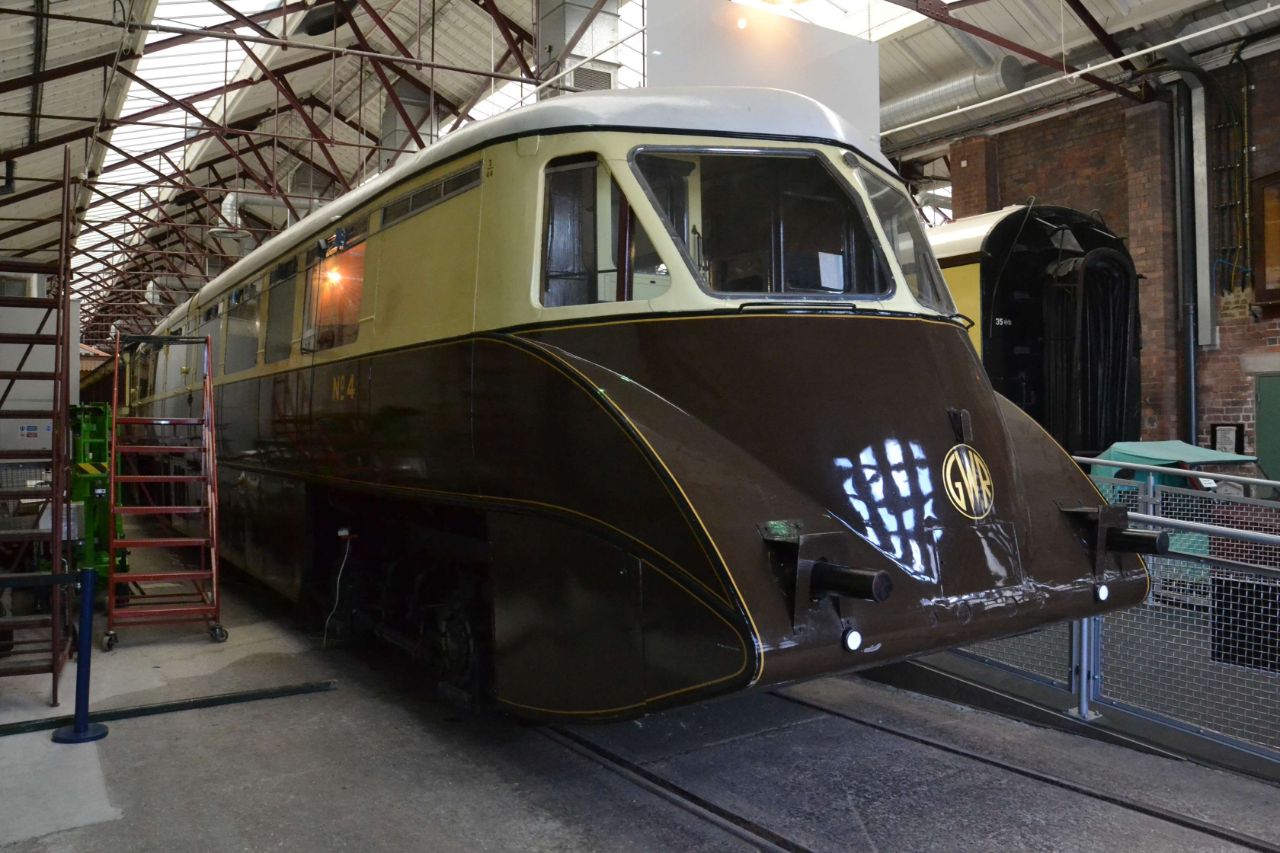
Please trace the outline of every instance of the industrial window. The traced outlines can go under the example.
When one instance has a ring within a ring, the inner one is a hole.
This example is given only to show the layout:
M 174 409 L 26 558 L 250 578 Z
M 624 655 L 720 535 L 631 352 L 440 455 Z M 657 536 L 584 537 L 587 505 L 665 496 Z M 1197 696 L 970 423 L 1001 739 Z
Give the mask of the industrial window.
M 303 351 L 320 351 L 352 343 L 357 339 L 364 290 L 365 244 L 363 239 L 367 232 L 367 219 L 338 228 L 333 234 L 317 241 L 317 246 L 308 251 L 307 297 L 303 342 Z
M 673 237 L 680 244 L 705 287 L 716 293 L 816 299 L 886 296 L 892 291 L 892 280 L 877 249 L 861 207 L 814 153 L 786 154 L 762 151 L 719 151 L 640 149 L 633 160 Z
M 295 295 L 298 265 L 296 259 L 291 259 L 274 267 L 269 275 L 267 305 L 267 324 L 264 363 L 274 363 L 288 358 L 291 352 L 294 321 Z
M 478 163 L 466 169 L 436 181 L 410 194 L 402 197 L 384 207 L 381 221 L 382 227 L 386 227 L 414 214 L 422 211 L 479 185 L 481 178 L 481 168 Z
M 661 295 L 670 287 L 669 272 L 612 175 L 593 153 L 551 160 L 546 169 L 541 304 L 550 307 L 650 299 Z
M 1253 277 L 1256 303 L 1280 303 L 1280 172 L 1253 181 Z
M 254 367 L 257 362 L 260 323 L 259 314 L 258 286 L 256 282 L 234 289 L 229 299 L 224 372 L 232 373 Z

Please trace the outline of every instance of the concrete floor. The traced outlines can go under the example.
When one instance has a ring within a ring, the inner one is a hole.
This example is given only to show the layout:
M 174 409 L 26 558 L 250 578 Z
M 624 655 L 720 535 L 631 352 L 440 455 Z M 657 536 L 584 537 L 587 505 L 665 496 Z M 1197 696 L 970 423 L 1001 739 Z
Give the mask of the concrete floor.
M 8 851 L 457 850 L 748 850 L 747 844 L 545 736 L 540 729 L 502 716 L 461 717 L 433 699 L 406 658 L 389 650 L 319 649 L 318 638 L 303 635 L 253 587 L 228 583 L 225 588 L 230 642 L 214 645 L 199 628 L 161 627 L 125 631 L 115 652 L 94 655 L 93 703 L 103 709 L 334 677 L 336 691 L 110 723 L 110 736 L 94 745 L 54 746 L 46 732 L 0 738 L 0 844 Z M 682 787 L 812 850 L 1238 850 L 1211 836 L 870 728 L 823 710 L 893 726 L 926 737 L 1230 827 L 1280 845 L 1280 790 L 1252 780 L 1066 735 L 850 678 L 831 678 L 783 690 L 807 706 L 765 693 L 746 694 L 626 723 L 573 729 Z M 0 722 L 47 716 L 47 677 L 0 681 Z M 63 684 L 68 714 L 75 676 L 69 669 Z

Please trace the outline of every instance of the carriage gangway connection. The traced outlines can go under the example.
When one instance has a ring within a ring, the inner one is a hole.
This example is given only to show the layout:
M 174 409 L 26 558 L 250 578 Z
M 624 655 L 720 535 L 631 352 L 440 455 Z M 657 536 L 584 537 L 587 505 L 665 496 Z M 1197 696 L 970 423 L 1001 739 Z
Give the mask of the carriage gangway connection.
M 211 364 L 211 338 L 172 336 L 124 336 L 115 343 L 112 401 L 112 449 L 109 471 L 109 507 L 113 522 L 109 527 L 109 577 L 107 587 L 107 628 L 101 640 L 104 650 L 110 651 L 118 641 L 117 627 L 134 624 L 204 623 L 213 641 L 224 642 L 229 635 L 221 623 L 218 537 L 215 414 Z M 121 387 L 123 347 L 149 348 L 155 356 L 180 347 L 195 348 L 199 355 L 194 361 L 202 371 L 200 409 L 181 417 L 136 416 L 128 407 L 129 390 Z M 136 571 L 119 557 L 140 549 L 162 549 L 181 567 L 163 571 Z M 116 518 L 124 521 L 124 537 L 117 534 Z M 170 530 L 156 530 L 165 524 Z

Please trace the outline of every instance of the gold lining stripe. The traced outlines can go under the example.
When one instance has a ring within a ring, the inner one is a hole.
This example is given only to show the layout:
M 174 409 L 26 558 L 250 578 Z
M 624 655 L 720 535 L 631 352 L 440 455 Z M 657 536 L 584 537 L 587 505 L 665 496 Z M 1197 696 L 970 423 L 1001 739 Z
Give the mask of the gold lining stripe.
M 657 566 L 641 558 L 639 562 L 658 572 L 677 588 L 684 592 L 728 626 L 739 644 L 742 660 L 737 670 L 731 674 L 689 686 L 646 697 L 642 702 L 610 708 L 582 710 L 570 710 L 550 709 L 516 702 L 495 696 L 496 700 L 509 706 L 546 714 L 582 716 L 589 715 L 612 714 L 642 708 L 659 701 L 722 683 L 738 677 L 747 667 L 749 657 L 741 636 L 733 624 Z
M 502 343 L 515 349 L 546 364 L 572 380 L 575 377 L 592 388 L 600 389 L 600 395 L 604 397 L 604 392 L 588 377 L 554 352 L 550 352 L 545 345 L 534 341 L 525 342 L 529 346 L 536 346 L 542 354 L 534 353 L 503 339 L 485 338 L 488 340 Z M 601 401 L 600 397 L 575 382 L 574 385 L 580 389 L 598 406 L 608 414 L 615 413 L 624 419 L 631 428 L 639 435 L 639 431 L 621 409 L 619 405 L 610 398 L 608 407 Z M 692 534 L 714 573 L 717 566 L 717 557 L 727 573 L 728 569 L 718 551 L 716 557 L 707 552 L 701 541 L 698 531 L 694 529 L 683 512 L 680 512 L 681 517 Z M 645 446 L 640 446 L 632 435 L 623 430 L 624 434 L 647 462 L 652 461 L 646 454 L 646 448 L 674 483 L 675 478 L 642 435 L 640 440 L 645 441 Z M 676 505 L 678 511 L 687 505 L 692 511 L 692 506 L 682 489 L 679 497 L 671 491 L 667 483 L 663 482 L 663 488 Z M 726 604 L 732 604 L 729 592 L 720 576 L 716 573 L 715 577 L 721 588 L 721 593 L 716 596 Z M 710 540 L 710 536 L 704 525 L 701 532 Z M 693 510 L 695 517 L 697 510 Z M 714 591 L 707 589 L 714 595 Z M 680 484 L 676 483 L 678 490 Z
M 538 334 L 542 332 L 659 322 L 692 322 L 702 320 L 765 318 L 779 319 L 784 318 L 862 320 L 882 320 L 916 322 L 965 330 L 953 321 L 943 318 L 934 318 L 911 315 L 892 315 L 888 313 L 842 313 L 837 310 L 823 311 L 798 306 L 787 306 L 793 310 L 778 309 L 743 312 L 733 307 L 710 309 L 713 313 L 704 314 L 643 317 L 633 317 L 595 322 L 569 322 L 558 325 L 542 326 L 505 333 L 521 337 Z M 490 333 L 503 333 L 499 328 Z
M 753 685 L 762 677 L 764 669 L 764 645 L 754 618 L 728 564 L 696 507 L 677 478 L 643 433 L 615 401 L 610 400 L 611 406 L 618 415 L 625 420 L 629 427 L 645 446 L 654 461 L 660 465 L 676 488 L 699 525 L 715 553 L 738 598 L 750 624 L 754 641 L 759 649 L 757 670 L 752 679 Z M 551 353 L 547 354 L 559 360 L 592 388 L 596 385 L 575 367 Z M 540 345 L 540 349 L 545 350 L 545 345 Z
M 661 559 L 704 590 L 714 599 L 728 605 L 732 605 L 685 568 L 681 564 L 650 544 L 602 519 L 574 509 L 557 504 L 529 499 L 435 489 L 422 487 L 376 483 L 377 490 L 394 492 L 407 495 L 449 497 L 489 503 L 511 504 L 557 511 L 605 528 L 638 545 Z M 314 474 L 296 478 L 331 484 L 367 489 L 371 484 L 365 481 L 329 475 Z M 259 471 L 276 475 L 283 475 L 281 471 L 228 461 L 223 463 L 231 467 Z

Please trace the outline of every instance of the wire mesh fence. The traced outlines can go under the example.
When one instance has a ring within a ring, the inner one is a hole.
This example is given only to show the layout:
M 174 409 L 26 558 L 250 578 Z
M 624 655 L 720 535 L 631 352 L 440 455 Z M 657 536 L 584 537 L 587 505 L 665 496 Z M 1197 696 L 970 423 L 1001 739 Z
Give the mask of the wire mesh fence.
M 965 647 L 962 652 L 1006 666 L 1050 681 L 1065 688 L 1071 683 L 1072 667 L 1072 644 L 1071 623 L 1061 621 L 1031 633 L 1004 639 L 978 643 Z
M 0 463 L 0 490 L 15 497 L 0 500 L 0 544 L 7 542 L 17 534 L 36 529 L 40 519 L 40 511 L 47 504 L 40 500 L 22 500 L 21 494 L 28 491 L 38 495 L 43 486 L 46 490 L 50 475 L 47 465 L 39 463 L 16 462 L 12 463 Z
M 47 485 L 51 475 L 47 464 L 23 462 L 14 463 L 0 463 L 0 490 L 12 490 L 37 489 L 42 485 Z M 9 503 L 12 501 L 0 501 L 0 503 Z
M 1280 750 L 1280 546 L 1245 541 L 1233 536 L 1173 530 L 1170 549 L 1188 557 L 1150 559 L 1151 593 L 1142 605 L 1107 616 L 1101 633 L 1102 675 L 1101 698 L 1273 750 Z M 1218 493 L 1157 485 L 1154 493 L 1156 514 L 1166 518 L 1272 534 L 1280 533 L 1280 503 Z
M 1274 753 L 1280 762 L 1280 543 L 1250 541 L 1246 532 L 1280 535 L 1280 501 L 1166 485 L 1140 474 L 1138 480 L 1094 478 L 1101 493 L 1113 505 L 1175 521 L 1211 525 L 1228 531 L 1169 529 L 1171 555 L 1146 560 L 1152 579 L 1149 596 L 1142 604 L 1104 617 L 1090 639 L 1093 659 L 1099 662 L 1089 700 L 1115 705 L 1159 721 L 1167 721 Z M 1032 634 L 969 646 L 961 651 L 1032 677 L 1075 689 L 1072 624 L 1058 623 Z

